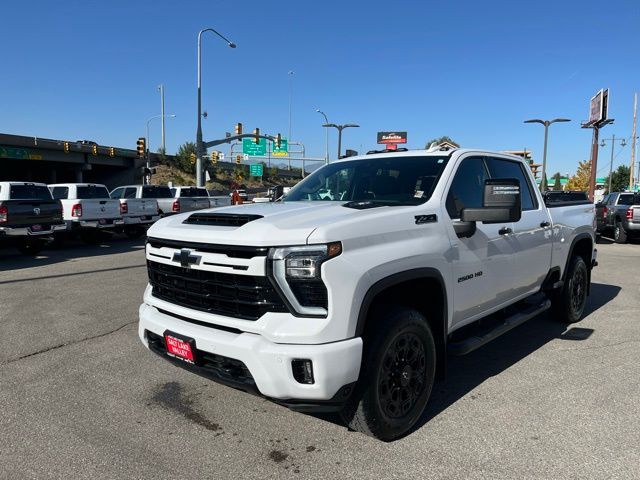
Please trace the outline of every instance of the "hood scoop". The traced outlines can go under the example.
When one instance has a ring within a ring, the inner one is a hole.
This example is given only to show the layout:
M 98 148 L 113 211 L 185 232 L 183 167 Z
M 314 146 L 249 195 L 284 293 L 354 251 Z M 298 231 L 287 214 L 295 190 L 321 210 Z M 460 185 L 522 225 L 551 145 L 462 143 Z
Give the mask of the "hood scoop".
M 213 226 L 236 227 L 242 226 L 250 222 L 264 217 L 261 215 L 235 214 L 209 213 L 194 213 L 182 222 L 185 224 L 189 224 Z

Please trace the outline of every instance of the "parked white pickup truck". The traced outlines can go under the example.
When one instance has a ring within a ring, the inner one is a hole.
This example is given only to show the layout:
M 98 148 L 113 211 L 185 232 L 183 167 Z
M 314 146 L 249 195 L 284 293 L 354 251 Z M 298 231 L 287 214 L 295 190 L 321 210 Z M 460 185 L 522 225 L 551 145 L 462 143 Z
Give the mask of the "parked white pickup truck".
M 177 186 L 170 189 L 174 197 L 180 200 L 180 208 L 182 212 L 199 210 L 216 206 L 211 204 L 208 191 L 204 187 L 186 186 Z
M 158 202 L 155 198 L 135 198 L 138 191 L 137 186 L 130 186 L 126 187 L 119 187 L 110 192 L 111 198 L 118 200 L 120 205 L 120 212 L 124 221 L 124 225 L 121 230 L 130 238 L 137 238 L 145 234 L 147 228 L 160 218 Z
M 552 307 L 553 317 L 561 322 L 576 322 L 583 317 L 595 261 L 594 206 L 586 201 L 545 205 L 528 166 L 518 157 L 486 151 L 458 149 L 375 153 L 334 162 L 315 171 L 293 188 L 282 202 L 227 207 L 165 218 L 150 228 L 146 252 L 149 280 L 140 309 L 139 336 L 145 346 L 169 361 L 227 385 L 257 393 L 298 410 L 337 410 L 352 428 L 384 440 L 391 440 L 409 431 L 425 410 L 436 376 L 444 374 L 447 354 L 465 354 Z M 320 193 L 332 191 L 331 200 Z
M 110 199 L 108 190 L 104 185 L 84 183 L 67 183 L 65 184 L 50 184 L 48 187 L 54 199 L 60 200 L 63 208 L 63 218 L 66 225 L 66 233 L 73 235 L 79 234 L 83 240 L 91 243 L 96 240 L 98 231 L 113 231 L 118 227 L 122 226 L 124 222 L 121 215 L 119 201 Z

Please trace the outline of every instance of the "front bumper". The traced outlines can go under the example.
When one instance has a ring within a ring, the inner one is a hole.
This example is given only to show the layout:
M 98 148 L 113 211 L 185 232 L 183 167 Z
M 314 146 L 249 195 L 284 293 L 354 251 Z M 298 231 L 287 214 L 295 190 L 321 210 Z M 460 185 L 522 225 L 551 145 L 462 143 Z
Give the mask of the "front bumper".
M 65 224 L 53 224 L 55 225 L 50 225 L 48 230 L 39 230 L 35 231 L 30 228 L 32 227 L 20 227 L 16 228 L 8 227 L 0 227 L 0 235 L 12 237 L 16 237 L 27 236 L 34 237 L 49 236 L 53 234 L 58 231 L 62 231 L 67 228 Z
M 258 393 L 290 406 L 303 405 L 311 409 L 312 405 L 341 400 L 341 396 L 348 396 L 349 388 L 343 388 L 356 382 L 359 376 L 362 353 L 362 339 L 358 337 L 342 341 L 316 345 L 288 344 L 276 344 L 258 334 L 236 331 L 226 328 L 192 323 L 187 319 L 182 319 L 147 304 L 141 304 L 139 311 L 139 337 L 146 347 L 150 347 L 147 332 L 163 337 L 165 330 L 193 338 L 198 352 L 204 352 L 225 357 L 242 362 L 246 367 Z M 314 384 L 302 384 L 295 380 L 291 361 L 296 359 L 310 359 L 313 363 Z M 238 388 L 249 389 L 221 379 L 215 379 Z M 171 358 L 163 354 L 166 359 Z M 196 373 L 200 373 L 196 367 Z

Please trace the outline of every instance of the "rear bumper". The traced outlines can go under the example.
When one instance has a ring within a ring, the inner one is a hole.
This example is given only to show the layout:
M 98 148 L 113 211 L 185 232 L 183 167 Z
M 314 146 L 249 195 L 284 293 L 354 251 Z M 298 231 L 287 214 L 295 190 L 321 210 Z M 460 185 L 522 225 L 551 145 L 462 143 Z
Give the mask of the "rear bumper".
M 640 233 L 640 223 L 631 222 L 627 221 L 624 227 L 628 232 L 639 233 Z
M 124 217 L 124 225 L 148 225 L 152 224 L 161 218 L 160 215 L 154 215 L 150 216 L 144 216 L 145 217 L 151 217 L 147 219 L 143 219 L 143 216 L 133 217 Z
M 49 225 L 47 230 L 32 231 L 31 227 L 20 227 L 16 228 L 10 227 L 0 227 L 0 235 L 5 236 L 12 237 L 16 237 L 25 236 L 34 237 L 49 236 L 58 231 L 62 231 L 67 228 L 65 224 L 57 224 L 53 225 Z
M 224 384 L 262 395 L 299 410 L 336 410 L 349 395 L 351 386 L 358 379 L 362 354 L 362 339 L 358 337 L 338 342 L 316 345 L 276 344 L 256 334 L 219 328 L 196 324 L 161 311 L 150 305 L 142 304 L 139 310 L 139 337 L 145 346 L 173 363 Z M 164 351 L 163 337 L 166 330 L 194 339 L 198 358 L 215 357 L 226 359 L 229 363 L 240 362 L 246 367 L 247 375 L 230 376 L 210 374 L 212 370 L 207 364 L 199 362 L 195 367 L 179 360 L 171 359 Z M 308 359 L 312 361 L 314 384 L 299 383 L 293 376 L 292 361 L 297 359 Z

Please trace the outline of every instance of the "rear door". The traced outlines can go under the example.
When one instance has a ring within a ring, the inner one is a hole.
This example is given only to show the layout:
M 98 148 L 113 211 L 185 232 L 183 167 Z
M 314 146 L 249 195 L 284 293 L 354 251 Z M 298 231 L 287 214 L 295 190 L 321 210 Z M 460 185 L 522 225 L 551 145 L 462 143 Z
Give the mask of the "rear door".
M 510 244 L 515 256 L 509 260 L 509 268 L 504 274 L 510 277 L 508 292 L 504 300 L 510 301 L 517 297 L 523 296 L 538 290 L 550 268 L 552 251 L 552 236 L 550 219 L 546 207 L 538 198 L 530 176 L 522 162 L 496 157 L 486 157 L 487 166 L 492 179 L 514 178 L 519 180 L 521 189 L 522 209 L 522 215 L 520 220 L 514 223 L 513 232 L 504 237 Z
M 505 229 L 513 229 L 513 224 L 484 224 L 477 221 L 475 234 L 468 238 L 458 238 L 452 227 L 448 229 L 452 248 L 447 254 L 451 259 L 453 276 L 452 280 L 455 309 L 453 315 L 453 324 L 466 324 L 484 315 L 504 301 L 504 292 L 510 290 L 510 280 L 509 270 L 514 257 L 511 243 L 501 232 Z M 465 158 L 460 162 L 448 187 L 446 198 L 446 209 L 452 223 L 459 220 L 462 208 L 478 208 L 483 206 L 483 196 L 484 182 L 489 176 L 483 157 L 471 156 Z

